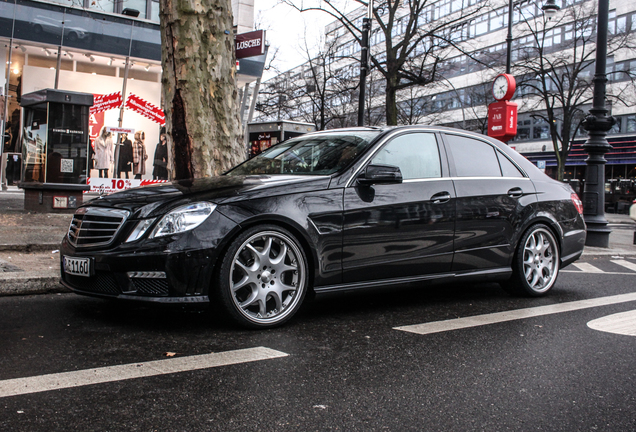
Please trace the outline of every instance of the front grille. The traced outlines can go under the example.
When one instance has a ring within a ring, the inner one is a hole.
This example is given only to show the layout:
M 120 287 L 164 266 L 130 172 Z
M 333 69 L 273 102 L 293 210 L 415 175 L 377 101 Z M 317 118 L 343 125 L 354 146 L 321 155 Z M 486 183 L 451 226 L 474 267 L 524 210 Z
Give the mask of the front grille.
M 85 277 L 65 274 L 65 279 L 70 285 L 79 290 L 87 292 L 117 295 L 122 293 L 113 274 L 107 273 L 97 272 L 93 277 Z
M 90 207 L 80 208 L 76 213 L 75 213 L 68 231 L 68 237 L 72 245 L 76 247 L 85 247 L 105 245 L 110 244 L 128 216 L 129 212 L 124 210 Z
M 169 293 L 167 280 L 165 278 L 161 279 L 155 278 L 131 278 L 132 283 L 135 288 L 137 295 L 168 296 Z

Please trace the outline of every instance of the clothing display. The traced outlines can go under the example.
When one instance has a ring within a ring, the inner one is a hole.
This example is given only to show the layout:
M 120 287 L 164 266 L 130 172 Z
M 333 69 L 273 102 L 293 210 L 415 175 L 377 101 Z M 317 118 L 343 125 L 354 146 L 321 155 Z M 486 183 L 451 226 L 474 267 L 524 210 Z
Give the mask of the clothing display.
M 118 178 L 120 178 L 122 172 L 126 174 L 126 178 L 128 178 L 128 173 L 132 170 L 133 158 L 133 150 L 132 141 L 128 138 L 126 133 L 122 135 L 123 140 L 120 146 L 118 161 Z
M 153 166 L 154 164 L 153 175 L 153 179 L 158 180 L 168 180 L 168 175 L 167 164 L 168 158 L 167 143 L 163 135 L 156 147 L 155 152 Z
M 114 162 L 113 153 L 113 142 L 111 136 L 111 134 L 103 129 L 99 136 L 95 141 L 95 168 L 99 170 L 107 170 L 111 168 L 111 164 Z
M 135 174 L 136 178 L 141 178 L 141 176 L 146 174 L 145 163 L 148 157 L 145 147 L 144 141 L 145 137 L 145 133 L 143 131 L 139 131 L 135 133 L 135 141 L 133 144 L 133 174 Z

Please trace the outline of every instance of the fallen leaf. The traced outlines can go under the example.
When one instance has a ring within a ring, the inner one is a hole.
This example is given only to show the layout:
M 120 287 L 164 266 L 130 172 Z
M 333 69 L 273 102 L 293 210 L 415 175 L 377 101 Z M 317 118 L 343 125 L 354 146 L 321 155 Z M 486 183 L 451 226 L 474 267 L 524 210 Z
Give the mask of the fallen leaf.
M 173 357 L 177 355 L 177 353 L 173 352 L 167 352 L 163 354 L 167 357 Z

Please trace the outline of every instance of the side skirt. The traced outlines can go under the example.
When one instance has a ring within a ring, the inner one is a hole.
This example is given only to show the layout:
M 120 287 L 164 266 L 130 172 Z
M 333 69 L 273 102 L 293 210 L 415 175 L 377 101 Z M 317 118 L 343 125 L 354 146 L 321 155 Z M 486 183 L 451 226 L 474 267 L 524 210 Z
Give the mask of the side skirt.
M 513 273 L 510 267 L 492 269 L 457 273 L 447 273 L 409 277 L 369 281 L 353 283 L 328 285 L 313 288 L 316 294 L 363 289 L 378 288 L 420 283 L 439 284 L 446 283 L 469 282 L 501 281 L 509 279 Z

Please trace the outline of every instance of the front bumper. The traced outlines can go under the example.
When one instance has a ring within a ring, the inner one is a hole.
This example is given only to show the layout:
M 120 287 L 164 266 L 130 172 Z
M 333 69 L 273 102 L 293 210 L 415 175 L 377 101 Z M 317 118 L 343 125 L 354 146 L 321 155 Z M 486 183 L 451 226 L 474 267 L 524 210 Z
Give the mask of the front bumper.
M 209 303 L 209 292 L 220 251 L 225 247 L 224 241 L 231 238 L 231 231 L 237 228 L 235 224 L 223 216 L 216 214 L 211 220 L 191 231 L 165 238 L 126 243 L 119 239 L 107 248 L 75 248 L 65 236 L 60 248 L 61 270 L 61 283 L 76 293 L 99 297 L 163 303 Z M 88 258 L 90 262 L 90 276 L 79 276 L 66 273 L 64 267 L 64 256 L 76 258 Z M 122 231 L 123 239 L 127 234 L 126 230 Z

